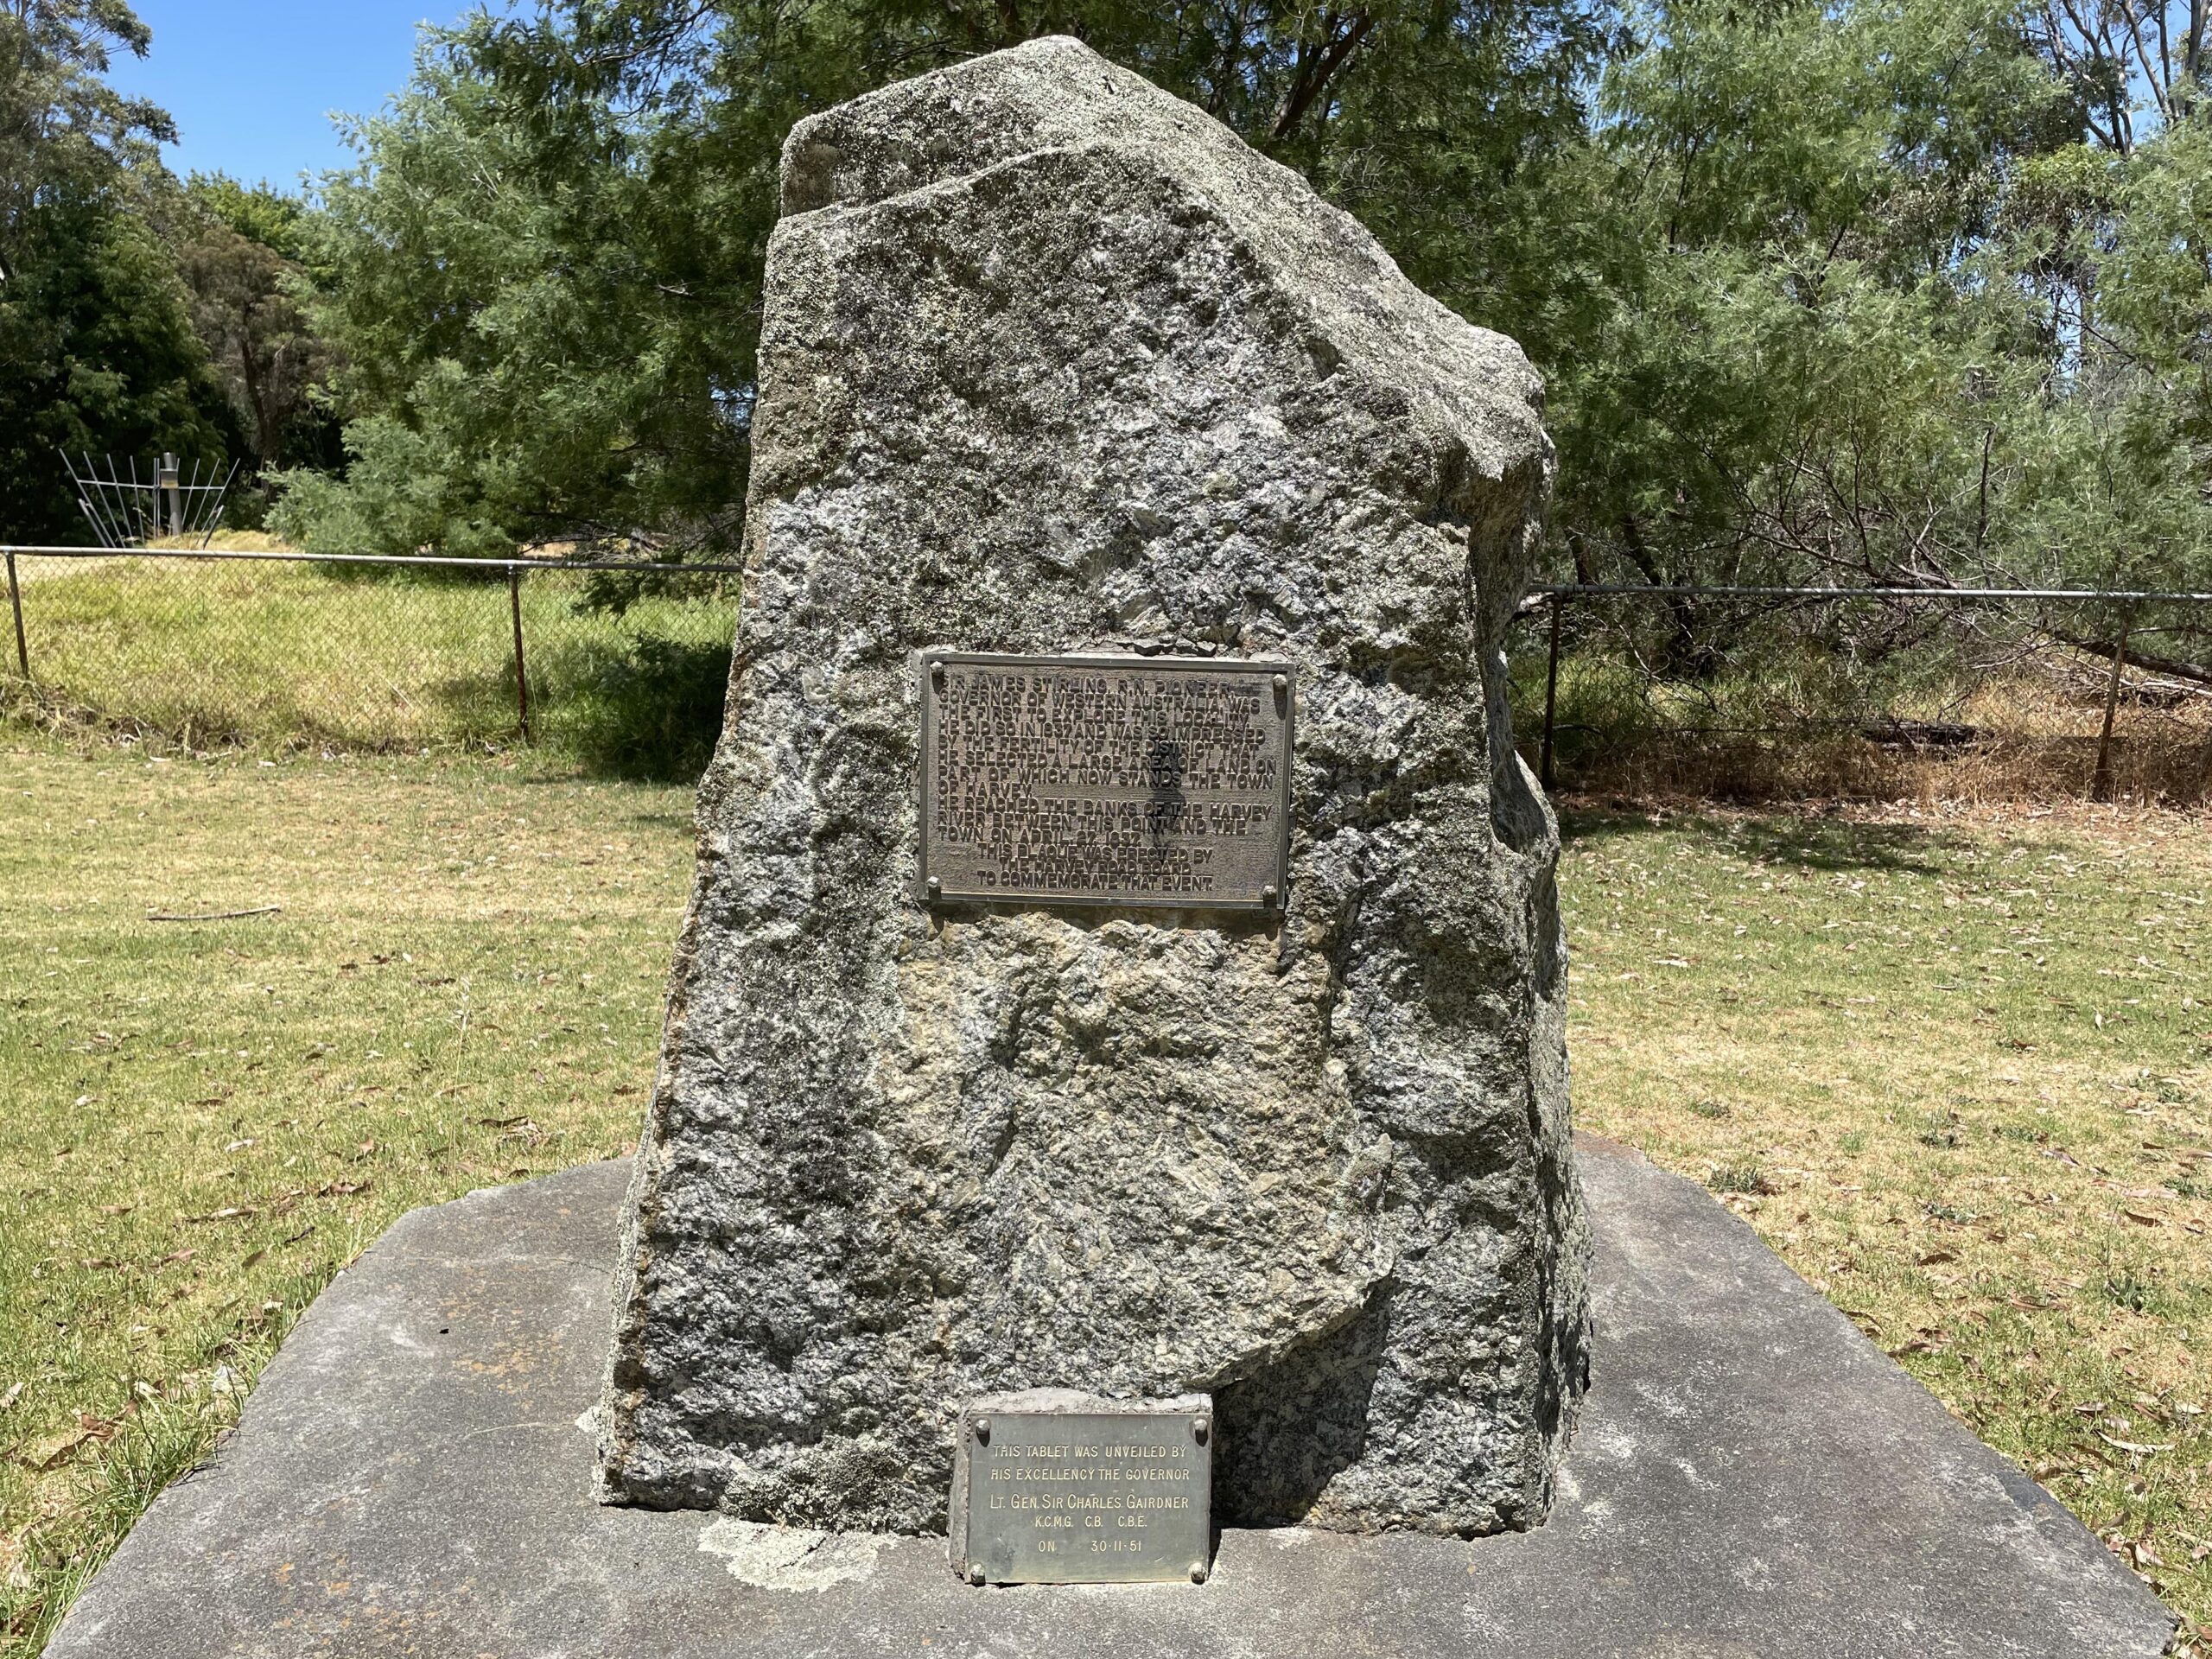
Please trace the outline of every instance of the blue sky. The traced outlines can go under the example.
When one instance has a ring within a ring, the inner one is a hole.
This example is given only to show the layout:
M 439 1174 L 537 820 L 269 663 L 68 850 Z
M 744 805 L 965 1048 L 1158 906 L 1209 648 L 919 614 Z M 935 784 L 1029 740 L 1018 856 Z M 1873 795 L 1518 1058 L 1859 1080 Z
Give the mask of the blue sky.
M 111 78 L 122 89 L 151 98 L 175 116 L 181 140 L 166 156 L 176 173 L 222 170 L 251 182 L 265 178 L 280 188 L 296 188 L 300 175 L 346 164 L 348 159 L 328 118 L 330 112 L 370 113 L 406 83 L 419 20 L 450 22 L 472 8 L 469 0 L 133 0 L 134 9 L 154 33 L 147 59 L 119 58 Z

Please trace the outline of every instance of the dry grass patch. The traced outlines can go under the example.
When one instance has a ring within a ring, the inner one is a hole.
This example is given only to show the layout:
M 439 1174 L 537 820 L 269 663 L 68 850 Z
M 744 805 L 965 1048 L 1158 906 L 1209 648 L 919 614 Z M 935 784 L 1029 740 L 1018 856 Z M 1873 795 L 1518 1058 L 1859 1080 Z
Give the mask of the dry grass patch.
M 1763 803 L 1845 798 L 1870 802 L 2071 804 L 2089 797 L 2102 721 L 2106 664 L 2050 651 L 2033 672 L 2024 671 L 1967 688 L 1947 683 L 1899 696 L 1891 709 L 1860 708 L 1853 694 L 1741 677 L 1712 684 L 1649 684 L 1623 662 L 1586 660 L 1561 664 L 1558 774 L 1563 785 L 1589 794 Z M 2136 674 L 2118 708 L 2110 755 L 2113 795 L 2120 801 L 2186 807 L 2212 803 L 2212 690 Z M 1541 658 L 1525 652 L 1517 662 L 1516 728 L 1533 764 L 1542 711 Z M 1947 724 L 1972 734 L 1955 744 L 1928 736 Z
M 1579 1121 L 1705 1183 L 1986 1440 L 2022 1463 L 2199 1626 L 2212 1623 L 2212 1391 L 2204 1363 L 2212 1329 L 2212 823 L 2183 815 L 1936 811 L 1844 817 L 1573 811 L 1562 884 L 1573 953 L 1572 1039 Z

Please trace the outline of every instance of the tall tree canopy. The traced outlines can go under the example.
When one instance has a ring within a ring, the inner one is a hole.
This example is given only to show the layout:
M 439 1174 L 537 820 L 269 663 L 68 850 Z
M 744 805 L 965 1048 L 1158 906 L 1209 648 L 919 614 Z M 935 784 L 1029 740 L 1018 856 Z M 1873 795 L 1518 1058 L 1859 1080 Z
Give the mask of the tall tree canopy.
M 0 280 L 21 270 L 27 241 L 39 234 L 33 220 L 37 207 L 59 194 L 76 196 L 109 186 L 121 170 L 154 160 L 158 143 L 175 138 L 169 116 L 149 102 L 122 96 L 105 79 L 116 49 L 143 57 L 150 42 L 150 32 L 124 0 L 0 0 Z
M 554 537 L 632 543 L 677 556 L 729 548 L 741 509 L 761 272 L 781 138 L 797 118 L 884 82 L 1048 31 L 1072 33 L 1211 111 L 1365 220 L 1416 279 L 1471 318 L 1517 336 L 1548 376 L 1563 464 L 1554 539 L 1561 571 L 1653 583 L 2206 581 L 2203 446 L 2212 407 L 2212 301 L 2196 86 L 2209 0 L 1388 0 L 1325 8 L 1252 0 L 1138 8 L 1121 1 L 560 0 L 524 18 L 482 17 L 426 38 L 408 94 L 354 130 L 360 165 L 325 186 L 318 319 L 343 357 L 334 384 L 352 460 L 346 477 L 297 476 L 285 522 L 312 545 L 493 552 Z M 1685 600 L 1663 616 L 1651 660 L 1666 672 L 1710 673 L 1730 623 Z M 1903 639 L 1867 637 L 1849 649 L 1875 658 Z
M 194 175 L 182 194 L 173 235 L 182 276 L 190 291 L 192 319 L 226 393 L 255 462 L 331 466 L 339 460 L 332 422 L 315 394 L 329 365 L 329 354 L 308 319 L 303 300 L 310 283 L 307 204 L 263 185 L 249 188 L 223 175 Z
M 122 96 L 105 79 L 114 52 L 146 53 L 151 35 L 124 0 L 0 0 L 0 539 L 46 543 L 90 538 L 59 450 L 148 454 L 167 448 L 211 459 L 235 449 L 238 434 L 194 324 L 174 251 L 160 232 L 175 185 L 159 162 L 158 143 L 175 137 L 168 116 L 150 103 Z
M 332 274 L 320 317 L 346 360 L 335 383 L 353 459 L 346 480 L 296 479 L 283 522 L 310 544 L 492 552 L 549 537 L 629 538 L 672 551 L 728 549 L 741 512 L 763 262 L 782 139 L 796 119 L 887 81 L 1045 32 L 1072 32 L 1211 111 L 1261 145 L 1308 169 L 1412 248 L 1496 274 L 1484 292 L 1537 294 L 1543 169 L 1580 129 L 1579 92 L 1606 47 L 1603 11 L 1580 0 L 1377 5 L 1339 13 L 1262 0 L 1232 6 L 1025 8 L 1011 0 L 924 6 L 904 0 L 841 0 L 804 4 L 620 0 L 550 7 L 528 21 L 483 18 L 426 41 L 411 89 L 390 111 L 355 127 L 361 166 L 327 182 L 324 258 Z

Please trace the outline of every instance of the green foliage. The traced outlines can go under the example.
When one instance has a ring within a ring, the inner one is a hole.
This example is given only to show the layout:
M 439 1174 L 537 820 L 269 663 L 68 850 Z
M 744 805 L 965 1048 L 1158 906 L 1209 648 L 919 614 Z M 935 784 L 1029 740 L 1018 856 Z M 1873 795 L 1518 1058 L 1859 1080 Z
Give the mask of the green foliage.
M 308 254 L 309 208 L 302 198 L 279 192 L 265 182 L 249 187 L 223 173 L 193 173 L 186 188 L 194 205 L 219 225 L 297 265 Z
M 151 162 L 157 143 L 175 139 L 175 127 L 166 113 L 145 100 L 125 98 L 104 80 L 114 49 L 145 56 L 151 33 L 123 0 L 16 0 L 0 10 L 0 281 L 16 276 L 40 237 L 35 213 L 55 197 L 104 189 L 126 168 Z
M 151 104 L 120 95 L 104 79 L 114 50 L 145 54 L 151 35 L 124 0 L 21 0 L 0 10 L 0 540 L 77 543 L 92 539 L 57 450 L 145 455 L 166 449 L 207 461 L 236 448 L 238 435 L 197 334 L 174 252 L 155 227 L 168 218 L 175 188 L 159 164 L 156 145 L 176 136 L 167 115 Z
M 264 467 L 297 462 L 329 467 L 338 460 L 334 424 L 312 389 L 328 372 L 329 356 L 304 313 L 309 274 L 300 260 L 307 249 L 308 210 L 303 201 L 263 186 L 247 188 L 223 175 L 194 175 L 187 187 L 174 240 L 180 270 L 191 292 L 193 321 L 251 447 L 251 459 Z
M 847 0 L 798 6 L 616 0 L 431 33 L 411 87 L 388 112 L 354 127 L 361 166 L 326 181 L 319 257 L 329 271 L 317 319 L 345 358 L 335 385 L 352 461 L 342 483 L 296 476 L 276 522 L 305 544 L 493 552 L 551 537 L 728 553 L 741 513 L 762 271 L 782 139 L 801 116 L 893 79 L 1045 32 L 1076 31 L 1321 178 L 1449 258 L 1456 237 L 1473 232 L 1515 249 L 1507 279 L 1530 266 L 1541 213 L 1526 158 L 1550 155 L 1580 120 L 1574 86 L 1594 62 L 1600 35 L 1579 0 L 1382 5 L 1321 16 L 1279 2 L 1217 10 L 1096 3 L 1026 13 L 1019 5 Z M 1450 201 L 1446 229 L 1421 216 L 1422 202 Z M 1517 204 L 1508 215 L 1483 211 L 1503 187 Z
M 2016 298 L 1973 269 L 2011 160 L 2031 145 L 2051 88 L 1999 10 L 1974 0 L 1897 0 L 1834 10 L 1801 3 L 1751 10 L 1693 0 L 1638 15 L 1643 48 L 1616 66 L 1603 86 L 1605 207 L 1626 246 L 1600 327 L 1554 370 L 1562 454 L 1561 539 L 1583 575 L 1649 582 L 1944 581 L 1969 576 L 1985 531 L 1977 484 L 1991 402 L 2016 397 L 2038 376 Z M 1695 617 L 1676 613 L 1675 667 L 1695 656 Z
M 328 272 L 317 321 L 345 353 L 336 382 L 352 461 L 345 481 L 296 475 L 276 522 L 309 548 L 495 555 L 550 536 L 619 540 L 639 531 L 714 548 L 727 540 L 741 506 L 760 263 L 772 216 L 773 162 L 783 113 L 756 122 L 734 167 L 712 154 L 721 128 L 746 122 L 752 101 L 669 109 L 650 122 L 563 87 L 508 90 L 533 60 L 508 31 L 483 21 L 424 47 L 414 85 L 390 112 L 356 127 L 364 168 L 327 181 L 318 256 Z M 575 42 L 534 25 L 527 40 L 569 54 Z
M 2110 252 L 2100 272 L 2101 323 L 2116 356 L 2148 381 L 2140 390 L 2167 414 L 2173 435 L 2199 444 L 2212 442 L 2212 132 L 2200 118 L 2180 124 L 2138 150 L 2125 171 L 2111 232 Z
M 232 449 L 237 435 L 219 387 L 210 374 L 170 253 L 141 219 L 97 200 L 41 205 L 20 228 L 18 273 L 0 289 L 0 539 L 28 543 L 77 543 L 92 539 L 57 451 L 147 454 L 165 449 L 211 457 Z
M 2208 585 L 2207 455 L 2212 439 L 2212 149 L 2195 105 L 2202 0 L 2173 0 L 2175 47 L 2128 71 L 2088 34 L 1997 0 L 1382 0 L 1328 11 L 1268 0 L 1234 7 L 1009 0 L 567 0 L 425 32 L 409 88 L 350 130 L 359 160 L 306 202 L 222 178 L 196 179 L 174 202 L 146 187 L 193 295 L 192 316 L 253 453 L 282 473 L 279 530 L 315 550 L 499 555 L 543 543 L 729 557 L 742 517 L 763 267 L 784 137 L 805 115 L 891 80 L 1049 32 L 1073 33 L 1213 113 L 1363 219 L 1416 279 L 1472 320 L 1514 334 L 1545 372 L 1562 466 L 1552 537 L 1560 575 L 1649 583 Z M 1956 657 L 1974 642 L 1878 609 L 1804 616 L 1682 599 L 1609 623 L 1605 648 L 1652 683 L 1713 689 L 1772 680 L 1793 700 L 1859 699 Z M 41 0 L 47 95 L 113 172 L 162 123 L 103 92 L 105 44 L 143 49 L 143 32 L 120 6 Z M 2094 644 L 2144 617 L 2045 618 L 2052 631 Z M 2184 617 L 2151 620 L 2202 658 L 2202 630 Z

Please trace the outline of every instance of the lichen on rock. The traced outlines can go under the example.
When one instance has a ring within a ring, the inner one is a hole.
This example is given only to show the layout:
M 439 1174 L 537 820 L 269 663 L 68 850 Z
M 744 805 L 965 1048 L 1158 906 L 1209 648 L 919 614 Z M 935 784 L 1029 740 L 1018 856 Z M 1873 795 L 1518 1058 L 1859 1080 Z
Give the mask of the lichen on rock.
M 1122 1398 L 1211 1392 L 1218 1405 L 1217 1519 L 1478 1533 L 1540 1522 L 1586 1377 L 1587 1240 L 1570 1155 L 1556 825 L 1511 744 L 1503 639 L 1535 559 L 1552 463 L 1536 377 L 1513 341 L 1470 325 L 1412 286 L 1361 226 L 1209 118 L 1071 41 L 1054 38 L 903 83 L 802 123 L 787 143 L 762 333 L 743 607 L 723 737 L 701 789 L 698 877 L 676 957 L 662 1058 L 630 1203 L 600 1455 L 606 1497 L 825 1529 L 941 1530 L 961 1402 L 1003 1390 L 1066 1387 Z M 1295 664 L 1298 704 L 1289 887 L 1280 916 L 1049 906 L 925 908 L 913 899 L 919 650 L 1265 656 Z

